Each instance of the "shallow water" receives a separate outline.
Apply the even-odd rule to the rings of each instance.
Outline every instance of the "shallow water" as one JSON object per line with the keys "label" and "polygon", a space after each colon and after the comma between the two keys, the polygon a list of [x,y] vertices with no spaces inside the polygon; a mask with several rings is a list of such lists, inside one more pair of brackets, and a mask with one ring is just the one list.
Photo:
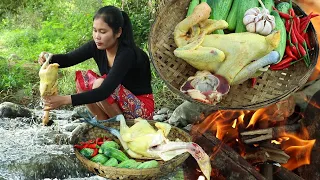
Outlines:
{"label": "shallow water", "polygon": [[69,169],[77,169],[79,165],[76,161],[71,145],[58,145],[54,143],[54,139],[46,135],[51,132],[50,128],[39,125],[38,124],[21,122],[24,120],[22,119],[15,119],[1,118],[0,123],[0,179],[35,179],[54,178],[85,177],[90,174],[81,167],[78,168],[81,169],[81,173],[77,172],[69,172]]}

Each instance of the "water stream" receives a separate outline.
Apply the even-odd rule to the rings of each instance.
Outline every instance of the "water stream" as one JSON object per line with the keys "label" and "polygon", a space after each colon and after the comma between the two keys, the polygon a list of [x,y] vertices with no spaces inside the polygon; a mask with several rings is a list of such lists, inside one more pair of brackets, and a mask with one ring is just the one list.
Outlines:
{"label": "water stream", "polygon": [[[68,121],[64,120],[64,116],[70,116],[70,112],[66,111],[56,111],[58,121],[55,121],[55,125],[48,127],[44,127],[30,118],[17,118],[13,119],[7,118],[0,118],[0,180],[15,180],[64,179],[71,180],[78,179],[80,180],[85,179],[105,179],[91,173],[81,165],[74,154],[72,145],[64,144],[57,144],[54,137],[57,132],[57,126],[68,123]],[[182,171],[181,168],[171,174],[163,178],[163,180],[180,179]],[[178,178],[176,174],[180,174],[180,178]]]}

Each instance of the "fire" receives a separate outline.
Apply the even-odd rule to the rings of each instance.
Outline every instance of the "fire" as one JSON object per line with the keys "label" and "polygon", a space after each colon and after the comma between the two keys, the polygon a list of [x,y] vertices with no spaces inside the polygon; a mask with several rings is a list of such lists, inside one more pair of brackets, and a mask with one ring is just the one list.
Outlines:
{"label": "fire", "polygon": [[288,138],[289,139],[281,143],[281,147],[290,157],[290,158],[287,163],[282,165],[284,167],[290,170],[293,170],[303,165],[310,164],[310,162],[311,152],[316,140],[304,140],[300,138],[296,135],[290,134],[286,134],[287,133],[283,134],[283,136]]}
{"label": "fire", "polygon": [[[217,111],[208,116],[204,121],[198,124],[193,127],[196,131],[203,133],[209,131],[213,133],[218,139],[232,147],[242,156],[246,154],[245,150],[246,144],[242,141],[240,137],[240,133],[247,131],[270,128],[281,125],[281,124],[276,124],[277,122],[272,121],[280,112],[270,112],[271,106],[254,111],[233,111],[229,110],[225,111]],[[270,140],[271,143],[278,144],[285,153],[290,156],[290,158],[287,163],[282,165],[287,169],[292,170],[306,164],[310,164],[310,158],[311,152],[315,142],[315,140],[306,140],[309,139],[308,131],[304,128],[299,135],[295,134],[289,134],[284,132],[279,135],[280,138]],[[260,143],[255,143],[253,147],[258,147]],[[284,122],[282,120],[282,126]]]}

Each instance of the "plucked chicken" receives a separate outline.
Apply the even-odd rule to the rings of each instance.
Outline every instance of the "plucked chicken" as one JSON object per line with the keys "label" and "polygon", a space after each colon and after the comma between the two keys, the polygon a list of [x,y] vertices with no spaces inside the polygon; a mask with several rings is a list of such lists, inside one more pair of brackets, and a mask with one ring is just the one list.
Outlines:
{"label": "plucked chicken", "polygon": [[201,170],[208,180],[210,179],[211,169],[210,158],[198,144],[191,142],[174,141],[170,141],[167,137],[171,129],[171,125],[166,123],[158,122],[154,124],[159,130],[155,130],[148,122],[149,121],[139,118],[135,119],[135,123],[132,127],[128,127],[125,120],[123,116],[121,116],[120,123],[120,141],[122,145],[129,155],[134,158],[141,159],[159,159],[167,161],[183,153],[188,152],[194,157],[198,164]]}
{"label": "plucked chicken", "polygon": [[[47,96],[57,95],[58,93],[58,86],[57,88],[58,80],[57,82],[58,76],[58,70],[59,64],[55,63],[51,64],[49,63],[52,56],[52,54],[46,54],[45,56],[46,60],[42,65],[39,72],[40,82],[40,89],[39,87],[41,98],[43,98]],[[47,125],[49,121],[49,111],[44,111],[44,116],[43,114],[42,121],[43,125]]]}

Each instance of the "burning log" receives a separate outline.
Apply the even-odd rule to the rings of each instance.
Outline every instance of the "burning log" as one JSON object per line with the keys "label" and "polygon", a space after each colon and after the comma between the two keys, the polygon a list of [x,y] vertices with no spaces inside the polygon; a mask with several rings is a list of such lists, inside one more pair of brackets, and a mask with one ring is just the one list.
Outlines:
{"label": "burning log", "polygon": [[260,171],[263,176],[268,180],[273,180],[273,164],[269,163],[263,163],[260,167]]}
{"label": "burning log", "polygon": [[194,141],[202,147],[208,154],[211,158],[211,165],[213,169],[218,169],[220,174],[227,179],[251,179],[264,180],[265,178],[252,166],[243,158],[236,152],[230,147],[220,141],[219,139],[208,133],[202,134],[198,132],[193,132],[194,137]]}
{"label": "burning log", "polygon": [[300,124],[294,124],[292,125],[287,125],[276,127],[271,128],[248,131],[247,131],[240,133],[241,137],[241,140],[246,144],[251,144],[256,143],[267,140],[276,139],[280,137],[284,132],[297,132],[300,128]]}
{"label": "burning log", "polygon": [[302,178],[296,174],[294,172],[290,171],[283,167],[280,167],[274,166],[273,170],[274,174],[274,179],[277,180],[303,180],[303,178]]}
{"label": "burning log", "polygon": [[282,164],[287,163],[287,162],[290,157],[289,155],[288,155],[283,151],[279,149],[269,148],[260,147],[256,149],[255,148],[255,152],[247,152],[243,159],[245,159],[251,164],[264,163],[268,161],[280,163]]}
{"label": "burning log", "polygon": [[310,161],[310,165],[303,166],[298,168],[297,171],[298,175],[305,179],[320,179],[320,157],[319,153],[320,145],[320,130],[319,132],[320,124],[320,90],[313,95],[311,99],[308,99],[308,103],[309,103],[306,109],[304,114],[305,116],[303,120],[302,119],[303,124],[307,129],[308,134],[309,132],[309,139],[316,139],[316,141],[311,153]]}

